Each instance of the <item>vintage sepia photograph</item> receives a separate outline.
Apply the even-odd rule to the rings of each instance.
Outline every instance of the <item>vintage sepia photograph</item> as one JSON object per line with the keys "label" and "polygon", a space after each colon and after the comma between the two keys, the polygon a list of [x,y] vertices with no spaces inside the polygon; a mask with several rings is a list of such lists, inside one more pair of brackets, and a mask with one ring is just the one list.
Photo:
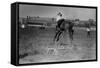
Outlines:
{"label": "vintage sepia photograph", "polygon": [[39,63],[54,62],[60,62],[65,61],[63,62],[74,61],[80,61],[91,60],[95,60],[97,59],[96,52],[96,48],[97,46],[96,41],[97,33],[96,35],[97,30],[96,29],[97,27],[96,10],[95,8],[77,7],[67,6],[69,7],[59,6],[55,6],[51,5],[51,6],[46,5],[26,4],[19,4],[19,13],[18,30],[19,36],[18,41],[19,39],[18,50],[18,56],[19,64]]}

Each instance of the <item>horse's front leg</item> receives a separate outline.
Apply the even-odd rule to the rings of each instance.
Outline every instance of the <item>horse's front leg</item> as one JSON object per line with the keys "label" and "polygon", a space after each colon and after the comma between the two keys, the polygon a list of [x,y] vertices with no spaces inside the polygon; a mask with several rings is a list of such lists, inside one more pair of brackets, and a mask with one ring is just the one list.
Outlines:
{"label": "horse's front leg", "polygon": [[57,31],[54,37],[53,41],[56,41],[57,37],[58,37],[59,31]]}
{"label": "horse's front leg", "polygon": [[63,31],[59,31],[58,35],[57,36],[57,40],[55,41],[59,41],[59,37],[61,36],[62,32]]}

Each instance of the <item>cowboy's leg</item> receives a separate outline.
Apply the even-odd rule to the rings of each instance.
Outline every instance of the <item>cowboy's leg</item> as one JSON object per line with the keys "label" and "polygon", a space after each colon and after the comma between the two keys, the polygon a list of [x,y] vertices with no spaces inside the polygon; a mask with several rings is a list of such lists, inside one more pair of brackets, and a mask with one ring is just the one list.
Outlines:
{"label": "cowboy's leg", "polygon": [[90,31],[87,31],[87,36],[90,36]]}
{"label": "cowboy's leg", "polygon": [[68,44],[72,44],[72,35],[70,30],[69,32],[69,37]]}
{"label": "cowboy's leg", "polygon": [[72,33],[73,32],[69,31],[69,37],[71,41],[72,39]]}
{"label": "cowboy's leg", "polygon": [[71,40],[73,40],[73,34],[71,32]]}
{"label": "cowboy's leg", "polygon": [[89,32],[89,37],[90,35],[90,30]]}
{"label": "cowboy's leg", "polygon": [[71,33],[71,38],[73,41],[73,34],[74,30],[72,30]]}
{"label": "cowboy's leg", "polygon": [[74,34],[74,30],[72,28],[72,36]]}

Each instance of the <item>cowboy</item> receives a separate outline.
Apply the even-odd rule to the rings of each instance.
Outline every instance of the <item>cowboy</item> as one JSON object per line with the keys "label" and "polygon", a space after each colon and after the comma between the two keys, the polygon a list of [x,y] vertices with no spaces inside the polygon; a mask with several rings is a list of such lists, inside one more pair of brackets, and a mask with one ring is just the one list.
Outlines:
{"label": "cowboy", "polygon": [[90,24],[91,23],[87,23],[86,26],[87,36],[90,36],[91,29]]}
{"label": "cowboy", "polygon": [[70,21],[69,22],[69,28],[68,28],[70,39],[73,40],[73,35],[74,31],[73,26],[74,28],[74,23]]}

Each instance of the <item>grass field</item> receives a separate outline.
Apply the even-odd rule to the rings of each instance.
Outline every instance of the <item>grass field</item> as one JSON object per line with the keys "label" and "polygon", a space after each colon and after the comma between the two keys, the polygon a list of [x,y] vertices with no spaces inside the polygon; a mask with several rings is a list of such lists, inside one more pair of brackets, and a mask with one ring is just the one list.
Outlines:
{"label": "grass field", "polygon": [[20,27],[19,32],[19,58],[20,56],[19,61],[20,64],[27,63],[31,63],[48,62],[53,62],[64,61],[68,61],[85,60],[89,60],[96,59],[96,34],[95,30],[93,31],[91,31],[91,36],[89,37],[88,38],[86,30],[81,28],[75,27],[74,30],[75,30],[74,32],[73,39],[74,37],[73,41],[70,41],[69,35],[68,32],[64,33],[64,38],[62,38],[58,41],[60,42],[55,43],[54,44],[53,39],[55,35],[55,30],[54,28],[50,28],[42,29],[34,27],[28,27],[24,29],[21,29]]}

